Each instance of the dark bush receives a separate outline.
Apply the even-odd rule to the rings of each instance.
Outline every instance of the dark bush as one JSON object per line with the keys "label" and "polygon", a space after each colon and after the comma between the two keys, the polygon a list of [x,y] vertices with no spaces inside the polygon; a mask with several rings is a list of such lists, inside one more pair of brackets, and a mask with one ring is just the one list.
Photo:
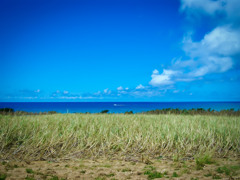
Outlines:
{"label": "dark bush", "polygon": [[103,111],[99,112],[103,114],[104,113],[108,113],[110,111],[108,110],[101,110]]}
{"label": "dark bush", "polygon": [[17,111],[13,114],[18,115],[28,115],[29,113],[25,111]]}
{"label": "dark bush", "polygon": [[55,111],[48,111],[48,114],[57,114],[57,112]]}
{"label": "dark bush", "polygon": [[202,108],[193,109],[195,108],[189,109],[183,109],[181,110],[177,108],[175,109],[168,108],[164,109],[159,109],[147,111],[145,112],[141,112],[144,114],[175,114],[192,115],[219,115],[236,116],[240,116],[240,110],[235,111],[234,109],[230,109],[218,111],[213,110],[210,108],[206,110]]}
{"label": "dark bush", "polygon": [[133,114],[133,111],[127,111],[123,114]]}
{"label": "dark bush", "polygon": [[2,108],[1,107],[0,112],[13,113],[14,111],[14,109],[10,108]]}
{"label": "dark bush", "polygon": [[13,114],[14,113],[14,109],[10,108],[1,108],[0,110],[0,114]]}

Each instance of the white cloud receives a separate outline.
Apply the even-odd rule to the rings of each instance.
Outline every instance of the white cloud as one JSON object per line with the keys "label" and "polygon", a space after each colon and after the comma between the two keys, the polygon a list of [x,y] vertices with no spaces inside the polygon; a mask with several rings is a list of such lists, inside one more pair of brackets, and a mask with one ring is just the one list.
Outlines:
{"label": "white cloud", "polygon": [[127,88],[126,86],[125,90],[129,90],[128,86]]}
{"label": "white cloud", "polygon": [[68,94],[70,92],[66,91],[63,91],[63,94]]}
{"label": "white cloud", "polygon": [[153,72],[153,74],[159,74],[159,72],[156,68]]}
{"label": "white cloud", "polygon": [[101,93],[101,91],[97,91],[99,92],[94,93],[94,95],[100,95]]}
{"label": "white cloud", "polygon": [[137,86],[136,89],[144,89],[145,87],[141,84]]}
{"label": "white cloud", "polygon": [[203,12],[208,14],[212,14],[216,13],[216,12],[224,9],[224,5],[226,0],[219,0],[215,1],[211,0],[181,0],[182,3],[181,8],[182,11],[186,11],[188,10],[192,11],[192,13],[196,12],[196,10],[204,11]]}
{"label": "white cloud", "polygon": [[207,34],[204,37],[200,42],[193,42],[190,37],[185,38],[183,42],[184,44],[184,48],[185,52],[193,58],[197,56],[217,55],[218,56],[231,56],[236,54],[240,52],[240,29],[232,29],[228,26],[224,26],[220,27],[217,27]]}
{"label": "white cloud", "polygon": [[40,89],[38,89],[33,92],[38,93],[40,92]]}
{"label": "white cloud", "polygon": [[[218,25],[204,36],[199,42],[193,42],[191,37],[184,38],[183,44],[183,48],[186,53],[192,59],[187,61],[179,61],[177,65],[184,64],[195,67],[189,74],[189,76],[203,76],[210,73],[220,73],[225,72],[233,68],[234,64],[234,56],[240,53],[240,10],[240,0],[181,0],[181,10],[187,12],[188,15],[195,14],[201,15],[203,13],[208,15],[218,20]],[[219,14],[221,14],[221,18],[219,18]]]}
{"label": "white cloud", "polygon": [[240,6],[240,1],[238,0],[181,0],[181,6],[180,10],[183,12],[186,12],[189,16],[193,15],[197,15],[198,16],[202,14],[204,14],[208,15],[212,17],[216,17],[220,15],[221,13],[221,21],[225,23],[232,23],[238,21],[239,23],[240,19],[240,10],[239,12]]}
{"label": "white cloud", "polygon": [[167,90],[161,90],[157,88],[144,87],[146,88],[142,89],[136,89],[129,92],[128,95],[138,97],[150,97],[159,96],[163,95],[166,91]]}
{"label": "white cloud", "polygon": [[171,69],[166,70],[168,69],[163,69],[163,70],[162,74],[159,74],[159,71],[155,69],[153,72],[153,74],[151,76],[152,80],[148,83],[151,85],[154,86],[160,86],[173,84],[175,82],[172,79],[172,77],[174,77],[181,73],[179,71],[169,70]]}
{"label": "white cloud", "polygon": [[127,91],[120,91],[119,94],[127,94]]}
{"label": "white cloud", "polygon": [[104,99],[101,97],[89,96],[85,97],[79,96],[61,96],[63,97],[58,97],[58,99],[66,99],[70,100],[83,99]]}
{"label": "white cloud", "polygon": [[104,93],[107,94],[111,94],[111,89],[110,91],[107,87],[105,90],[104,88]]}
{"label": "white cloud", "polygon": [[119,91],[123,90],[123,87],[121,86],[116,89]]}
{"label": "white cloud", "polygon": [[107,93],[108,92],[108,88],[106,89],[104,89],[104,93]]}
{"label": "white cloud", "polygon": [[183,40],[183,49],[189,58],[184,60],[182,58],[174,59],[171,66],[167,69],[163,69],[163,73],[159,74],[159,71],[155,69],[152,74],[151,77],[150,85],[160,87],[166,85],[170,85],[176,82],[186,82],[196,80],[201,80],[205,75],[213,73],[222,73],[228,71],[233,68],[237,60],[233,58],[240,54],[240,6],[240,0],[181,0],[181,11],[185,12],[194,19],[204,14],[209,16],[216,21],[218,25],[210,31],[204,35],[200,41],[193,41],[192,38],[193,33],[189,34]]}
{"label": "white cloud", "polygon": [[[210,33],[206,34],[202,40],[198,42],[194,42],[189,38],[185,38],[183,42],[184,44],[184,50],[191,58],[195,60],[195,64],[199,68],[195,68],[189,75],[199,76],[203,76],[210,73],[218,73],[227,71],[233,67],[233,56],[240,53],[240,35],[239,30],[232,29],[228,26],[224,26],[222,27],[218,27],[212,30]],[[180,62],[176,62],[179,63],[180,65]]]}
{"label": "white cloud", "polygon": [[201,45],[206,48],[212,53],[213,53],[226,56],[230,56],[240,52],[240,33],[239,29],[235,30],[230,28],[230,27],[225,26],[223,27],[218,27],[208,34],[203,37],[205,38],[201,41]]}

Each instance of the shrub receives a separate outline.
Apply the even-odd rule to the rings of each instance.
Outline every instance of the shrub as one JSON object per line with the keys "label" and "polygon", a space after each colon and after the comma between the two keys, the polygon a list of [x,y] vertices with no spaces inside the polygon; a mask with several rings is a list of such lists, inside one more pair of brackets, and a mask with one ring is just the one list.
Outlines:
{"label": "shrub", "polygon": [[10,108],[0,108],[0,114],[10,114],[14,113],[14,109]]}
{"label": "shrub", "polygon": [[123,114],[133,114],[133,111],[127,111]]}
{"label": "shrub", "polygon": [[103,110],[99,113],[105,114],[103,113],[108,113],[110,111],[108,110]]}

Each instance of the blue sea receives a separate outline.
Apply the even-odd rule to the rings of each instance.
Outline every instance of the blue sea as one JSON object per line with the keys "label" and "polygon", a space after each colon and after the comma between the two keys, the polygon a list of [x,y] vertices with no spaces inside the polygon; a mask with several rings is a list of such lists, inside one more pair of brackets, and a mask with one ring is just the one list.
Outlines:
{"label": "blue sea", "polygon": [[103,110],[109,110],[110,113],[123,113],[127,111],[140,112],[151,110],[167,108],[191,109],[194,108],[202,108],[206,109],[210,108],[219,111],[219,110],[228,109],[240,110],[240,102],[0,102],[0,108],[12,108],[16,111],[39,112],[55,111],[61,113],[73,113],[77,112],[86,113],[84,112],[97,113]]}

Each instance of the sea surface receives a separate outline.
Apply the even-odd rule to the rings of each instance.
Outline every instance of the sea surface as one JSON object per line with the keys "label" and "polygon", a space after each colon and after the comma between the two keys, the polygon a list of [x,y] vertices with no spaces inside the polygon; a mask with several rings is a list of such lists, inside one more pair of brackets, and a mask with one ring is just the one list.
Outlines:
{"label": "sea surface", "polygon": [[151,110],[167,108],[191,109],[194,108],[202,108],[206,109],[210,108],[219,111],[219,110],[228,109],[240,110],[240,102],[0,102],[0,108],[12,108],[16,111],[39,112],[55,111],[61,113],[73,113],[77,112],[86,113],[86,112],[95,113],[101,112],[103,110],[109,110],[110,113],[123,113],[127,111],[140,112]]}

